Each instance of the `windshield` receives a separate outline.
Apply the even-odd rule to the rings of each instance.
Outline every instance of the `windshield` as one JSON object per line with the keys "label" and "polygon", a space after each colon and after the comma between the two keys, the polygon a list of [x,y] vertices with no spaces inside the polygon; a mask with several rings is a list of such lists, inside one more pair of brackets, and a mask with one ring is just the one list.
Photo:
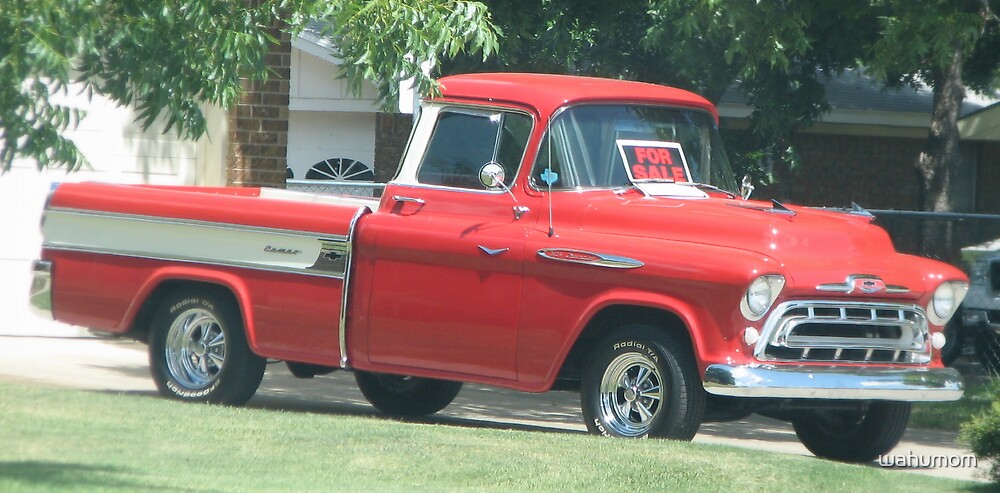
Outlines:
{"label": "windshield", "polygon": [[736,194],[738,188],[720,140],[714,119],[704,111],[654,106],[616,104],[612,105],[583,105],[572,107],[560,113],[554,118],[542,143],[532,176],[532,184],[539,188],[566,189],[593,188],[617,188],[643,182],[666,182],[711,185]]}

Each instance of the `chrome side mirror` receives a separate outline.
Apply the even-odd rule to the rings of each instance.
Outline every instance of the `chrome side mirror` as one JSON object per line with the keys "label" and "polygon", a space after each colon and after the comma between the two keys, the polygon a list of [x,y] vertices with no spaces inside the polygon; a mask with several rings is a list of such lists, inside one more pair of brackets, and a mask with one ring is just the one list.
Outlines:
{"label": "chrome side mirror", "polygon": [[510,195],[515,205],[513,209],[515,220],[519,220],[525,213],[529,212],[529,207],[518,205],[516,197],[508,186],[504,183],[505,177],[505,172],[503,167],[498,163],[492,161],[482,166],[480,170],[479,177],[482,185],[491,190],[502,190]]}
{"label": "chrome side mirror", "polygon": [[499,163],[493,162],[489,162],[482,166],[479,173],[480,182],[488,189],[494,190],[499,189],[507,189],[504,183],[505,179],[505,172],[503,168]]}
{"label": "chrome side mirror", "polygon": [[740,195],[744,200],[749,199],[755,188],[749,175],[744,175],[741,182],[740,189]]}

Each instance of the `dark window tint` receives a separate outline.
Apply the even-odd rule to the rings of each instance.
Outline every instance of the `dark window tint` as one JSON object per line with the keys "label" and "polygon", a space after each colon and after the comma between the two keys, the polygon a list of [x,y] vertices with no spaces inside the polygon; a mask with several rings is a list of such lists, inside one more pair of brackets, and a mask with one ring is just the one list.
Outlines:
{"label": "dark window tint", "polygon": [[483,165],[492,162],[500,164],[504,169],[506,177],[505,182],[508,187],[512,184],[524,153],[531,128],[531,120],[528,116],[517,113],[480,113],[443,111],[439,116],[425,155],[417,174],[417,179],[420,183],[473,189],[484,189],[478,174]]}

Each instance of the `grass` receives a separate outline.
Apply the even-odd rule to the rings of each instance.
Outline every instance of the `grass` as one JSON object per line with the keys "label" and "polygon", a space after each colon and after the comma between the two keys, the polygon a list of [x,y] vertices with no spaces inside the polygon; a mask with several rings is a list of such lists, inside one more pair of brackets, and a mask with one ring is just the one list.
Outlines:
{"label": "grass", "polygon": [[0,491],[133,491],[137,490],[206,491],[708,491],[774,492],[799,490],[849,492],[989,491],[987,485],[939,479],[863,466],[844,465],[811,458],[708,445],[652,440],[611,440],[587,435],[510,431],[398,422],[379,418],[287,412],[185,404],[156,398],[37,388],[0,383]]}
{"label": "grass", "polygon": [[1000,399],[1000,379],[984,380],[969,379],[965,394],[960,400],[951,402],[931,402],[914,404],[909,424],[910,427],[919,428],[958,431],[962,424],[970,421],[972,417],[982,414],[991,408],[992,402]]}

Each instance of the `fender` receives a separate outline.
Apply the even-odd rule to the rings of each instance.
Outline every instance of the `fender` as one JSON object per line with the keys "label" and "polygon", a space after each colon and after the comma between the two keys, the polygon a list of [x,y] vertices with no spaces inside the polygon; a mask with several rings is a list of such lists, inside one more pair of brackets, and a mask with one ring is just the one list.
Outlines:
{"label": "fender", "polygon": [[256,351],[258,347],[256,342],[255,325],[250,300],[250,292],[243,279],[234,274],[205,268],[170,265],[156,269],[139,288],[120,326],[131,327],[141,309],[147,304],[152,293],[165,282],[176,281],[195,282],[213,284],[226,288],[233,294],[243,319],[245,332],[250,347]]}
{"label": "fender", "polygon": [[[709,313],[693,304],[669,295],[627,288],[609,289],[590,300],[571,330],[562,341],[555,358],[546,359],[547,366],[538,365],[533,367],[529,366],[532,358],[528,357],[519,358],[520,389],[535,392],[543,392],[551,389],[561,369],[573,348],[581,336],[599,314],[606,309],[616,306],[627,306],[648,308],[662,311],[676,316],[683,325],[683,329],[692,343],[692,350],[701,371],[714,360],[716,354],[728,352],[727,346],[736,342],[732,339],[724,336],[718,325]],[[519,354],[523,355],[533,351],[528,347],[531,343],[522,338],[519,342]]]}

